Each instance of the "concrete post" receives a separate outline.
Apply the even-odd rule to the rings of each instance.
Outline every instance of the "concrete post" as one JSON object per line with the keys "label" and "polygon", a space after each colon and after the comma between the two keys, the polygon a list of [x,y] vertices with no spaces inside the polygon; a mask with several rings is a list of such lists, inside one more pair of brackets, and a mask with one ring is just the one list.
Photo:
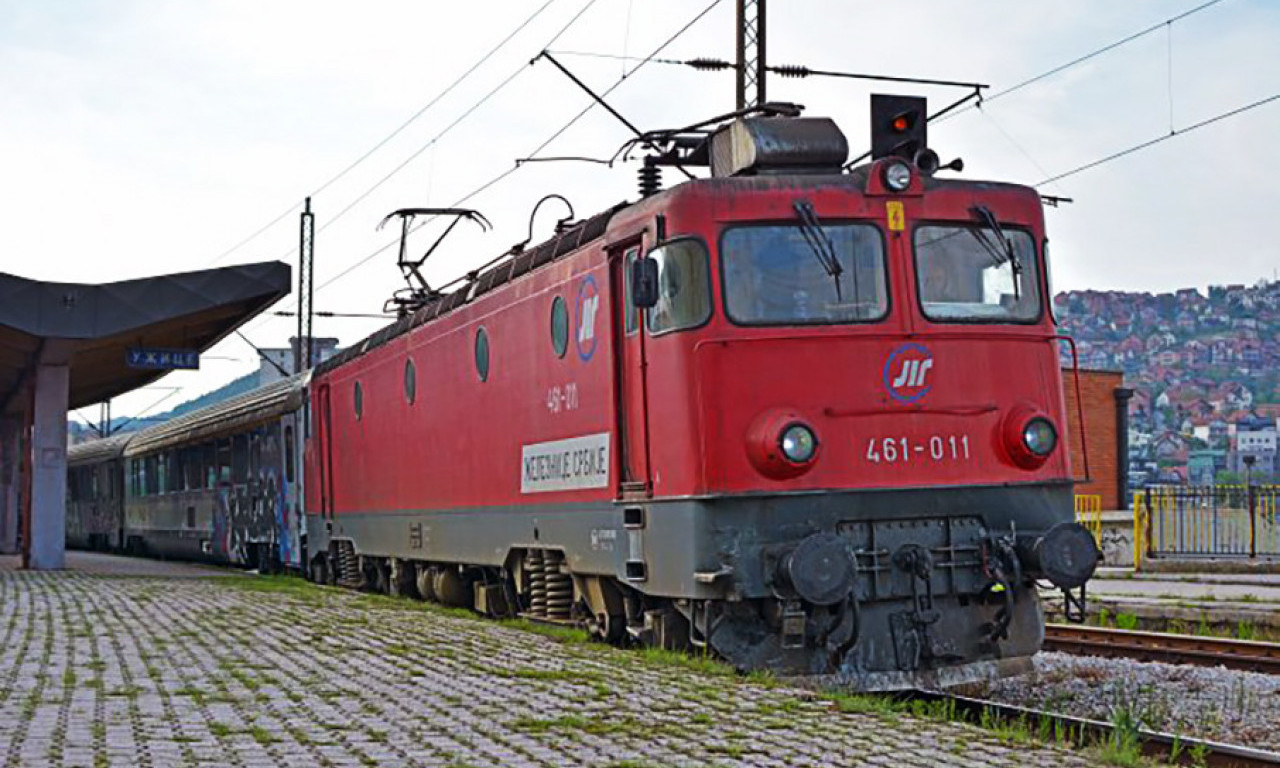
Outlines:
{"label": "concrete post", "polygon": [[21,419],[0,417],[0,554],[14,554],[18,553],[17,534],[19,515],[19,491],[21,460],[19,453],[21,446]]}
{"label": "concrete post", "polygon": [[67,456],[67,415],[69,391],[69,368],[68,364],[40,363],[36,373],[32,445],[33,449],[30,567],[35,570],[62,569],[65,565],[65,551]]}

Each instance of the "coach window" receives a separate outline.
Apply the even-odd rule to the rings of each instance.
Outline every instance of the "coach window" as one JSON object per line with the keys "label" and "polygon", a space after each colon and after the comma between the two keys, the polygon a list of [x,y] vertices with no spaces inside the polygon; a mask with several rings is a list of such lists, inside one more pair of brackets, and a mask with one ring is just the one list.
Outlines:
{"label": "coach window", "polygon": [[159,476],[159,466],[158,455],[152,455],[146,457],[144,468],[145,492],[148,495],[154,495],[158,494],[160,489]]}
{"label": "coach window", "polygon": [[254,432],[248,436],[250,449],[249,474],[250,478],[256,478],[262,467],[262,458],[263,448],[265,437],[259,432]]}
{"label": "coach window", "polygon": [[209,489],[213,489],[217,487],[218,476],[217,461],[217,454],[215,442],[205,442],[201,447],[201,453],[203,458],[204,476],[203,488]]}
{"label": "coach window", "polygon": [[170,489],[169,484],[172,474],[169,470],[169,454],[165,453],[157,455],[156,459],[157,473],[156,471],[157,485],[156,492],[161,494],[168,493]]}
{"label": "coach window", "polygon": [[404,390],[406,402],[411,405],[415,403],[416,399],[416,367],[412,358],[406,359],[404,373]]}
{"label": "coach window", "polygon": [[216,452],[217,456],[217,482],[218,486],[230,484],[232,479],[232,441],[227,438],[217,440]]}
{"label": "coach window", "polygon": [[284,429],[285,473],[287,482],[294,483],[295,471],[295,454],[294,429],[292,425],[286,425]]}
{"label": "coach window", "polygon": [[239,434],[232,437],[232,484],[242,484],[247,481],[249,474],[249,440],[247,434]]}
{"label": "coach window", "polygon": [[357,421],[362,420],[363,410],[363,391],[361,382],[356,381],[354,385],[353,400],[353,407],[355,416]]}
{"label": "coach window", "polygon": [[694,327],[703,324],[711,317],[710,281],[707,250],[701,241],[693,239],[681,239],[668,242],[648,253],[658,263],[658,299],[656,305],[648,310],[647,323],[652,335]]}
{"label": "coach window", "polygon": [[475,362],[477,374],[481,382],[487,381],[490,370],[490,349],[487,331],[482,327],[476,331],[475,348]]}

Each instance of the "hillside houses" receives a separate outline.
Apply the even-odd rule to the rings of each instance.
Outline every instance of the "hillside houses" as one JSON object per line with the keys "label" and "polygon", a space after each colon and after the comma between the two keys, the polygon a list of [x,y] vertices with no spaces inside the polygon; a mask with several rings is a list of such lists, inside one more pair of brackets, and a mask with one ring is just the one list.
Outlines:
{"label": "hillside houses", "polygon": [[[1063,331],[1075,338],[1081,366],[1124,371],[1126,384],[1136,390],[1131,402],[1131,455],[1138,458],[1137,477],[1191,477],[1198,483],[1210,476],[1227,476],[1242,472],[1244,455],[1254,456],[1251,471],[1265,476],[1280,473],[1275,437],[1280,423],[1280,282],[1262,281],[1255,285],[1211,286],[1206,293],[1189,288],[1163,294],[1110,291],[1072,291],[1055,296],[1053,311]],[[1070,355],[1064,355],[1064,365],[1071,365]]]}

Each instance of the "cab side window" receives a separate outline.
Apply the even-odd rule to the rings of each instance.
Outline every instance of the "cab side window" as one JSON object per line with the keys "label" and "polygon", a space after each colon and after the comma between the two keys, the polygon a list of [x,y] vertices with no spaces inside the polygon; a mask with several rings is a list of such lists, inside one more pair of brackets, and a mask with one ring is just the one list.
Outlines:
{"label": "cab side window", "polygon": [[709,259],[706,247],[700,240],[681,239],[667,242],[648,253],[658,263],[658,303],[647,312],[647,325],[652,335],[699,326],[711,317],[711,302]]}

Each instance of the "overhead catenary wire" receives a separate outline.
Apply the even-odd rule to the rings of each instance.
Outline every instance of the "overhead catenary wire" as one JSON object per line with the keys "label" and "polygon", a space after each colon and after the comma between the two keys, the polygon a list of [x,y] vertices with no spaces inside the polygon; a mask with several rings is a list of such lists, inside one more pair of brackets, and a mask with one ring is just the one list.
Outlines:
{"label": "overhead catenary wire", "polygon": [[[400,125],[346,166],[306,196],[315,197],[351,172],[406,129],[474,73],[557,0],[546,0],[498,43],[478,59],[466,70]],[[298,204],[293,204],[260,228],[213,259],[209,265],[216,264],[248,244],[283,220],[298,209]],[[597,0],[589,0],[584,10]]]}
{"label": "overhead catenary wire", "polygon": [[[1029,86],[1150,34],[1218,4],[1224,0],[1207,0],[1209,1],[1099,48],[997,92],[983,97],[981,101],[985,103],[993,101],[1021,90]],[[976,106],[976,103],[955,111],[930,122],[941,122],[968,111]]]}
{"label": "overhead catenary wire", "polygon": [[[328,218],[317,230],[317,234],[328,228],[429,149],[433,147],[443,138],[494,97],[520,75],[527,71],[527,65],[522,64],[509,75],[435,135],[334,215]],[[553,37],[549,44],[554,44],[588,10],[599,0],[589,0],[582,7]],[[284,254],[284,259],[296,251],[295,247]]]}
{"label": "overhead catenary wire", "polygon": [[[616,82],[601,94],[602,98],[608,95],[643,67],[723,1],[713,0],[707,6],[656,48],[649,56],[644,58],[635,66],[618,78]],[[331,285],[398,244],[398,239],[386,243],[316,287],[316,293]],[[507,178],[520,169],[523,165],[513,165],[453,202],[450,207],[460,206]],[[533,158],[567,131],[589,112],[597,106],[596,102],[592,101],[578,113],[546,139],[535,150],[524,157]],[[410,232],[414,231],[425,224],[427,220],[413,226]]]}
{"label": "overhead catenary wire", "polygon": [[[433,146],[445,135],[472,114],[519,75],[528,70],[528,64],[522,63],[520,67],[472,105],[461,115],[420,147],[406,160],[364,192],[357,198],[356,203],[366,198],[376,189],[428,149]],[[588,0],[549,40],[544,49],[559,40],[599,0]],[[395,242],[381,248],[335,277],[314,288],[317,292],[357,267],[383,252]],[[323,231],[337,219],[354,208],[354,202],[345,207],[336,215],[328,219],[317,229],[317,234]],[[270,321],[271,317],[263,316],[248,329],[257,329],[265,322]],[[286,259],[297,251],[295,247],[281,254],[281,259]],[[295,301],[285,306],[289,311],[298,308]]]}
{"label": "overhead catenary wire", "polygon": [[1036,183],[1036,187],[1063,179],[1102,165],[1158,144],[1172,138],[1186,134],[1220,121],[1249,111],[1280,99],[1280,92],[1268,97],[1214,116],[1181,129],[1172,129],[1169,133],[1109,155],[1048,178]]}

